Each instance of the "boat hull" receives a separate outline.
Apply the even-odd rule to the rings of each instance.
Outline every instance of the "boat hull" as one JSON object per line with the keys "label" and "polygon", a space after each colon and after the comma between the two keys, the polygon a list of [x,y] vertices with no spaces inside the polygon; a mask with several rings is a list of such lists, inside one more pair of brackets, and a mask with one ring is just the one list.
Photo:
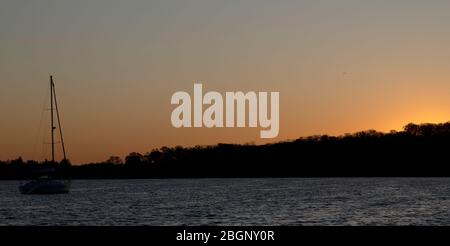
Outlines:
{"label": "boat hull", "polygon": [[39,180],[34,180],[36,181],[31,181],[19,187],[19,191],[23,194],[60,194],[69,193],[70,187],[70,181],[50,180],[41,181]]}

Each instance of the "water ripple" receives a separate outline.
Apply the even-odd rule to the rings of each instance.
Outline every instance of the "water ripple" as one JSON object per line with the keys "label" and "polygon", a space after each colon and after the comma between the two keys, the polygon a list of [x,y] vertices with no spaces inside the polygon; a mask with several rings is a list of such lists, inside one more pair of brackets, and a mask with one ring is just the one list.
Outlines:
{"label": "water ripple", "polygon": [[154,180],[73,180],[71,193],[59,195],[43,195],[29,196],[19,194],[17,188],[19,181],[0,181],[0,225],[450,225],[450,178],[291,178],[289,179],[178,179]]}

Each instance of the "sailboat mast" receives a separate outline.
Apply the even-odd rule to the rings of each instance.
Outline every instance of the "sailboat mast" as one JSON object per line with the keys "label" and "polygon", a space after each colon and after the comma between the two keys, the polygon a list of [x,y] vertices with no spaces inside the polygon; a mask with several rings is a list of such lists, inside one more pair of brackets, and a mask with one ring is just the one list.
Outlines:
{"label": "sailboat mast", "polygon": [[60,139],[62,147],[64,161],[66,161],[66,154],[64,142],[63,137],[61,124],[60,120],[59,111],[58,107],[57,100],[56,92],[54,83],[52,81],[52,86],[54,101],[56,112],[57,119],[58,123],[58,127],[60,136]]}
{"label": "sailboat mast", "polygon": [[51,109],[50,107],[51,115],[51,140],[52,158],[52,163],[56,162],[55,161],[54,152],[54,131],[55,129],[53,119],[54,119],[53,112],[53,79],[51,75],[50,76],[50,93],[51,101],[50,99],[51,105]]}

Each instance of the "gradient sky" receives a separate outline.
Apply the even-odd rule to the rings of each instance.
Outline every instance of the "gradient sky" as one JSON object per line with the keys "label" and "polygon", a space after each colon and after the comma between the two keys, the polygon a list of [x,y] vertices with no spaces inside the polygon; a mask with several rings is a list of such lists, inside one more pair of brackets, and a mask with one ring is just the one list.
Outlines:
{"label": "gradient sky", "polygon": [[400,128],[408,122],[447,122],[450,118],[450,1],[386,0],[313,0],[309,1],[237,0],[216,1],[212,0],[163,0],[157,1],[81,0],[77,1],[51,0],[28,1],[22,0],[0,0],[0,159],[11,159],[20,156],[26,159],[49,159],[49,146],[41,143],[48,140],[48,110],[42,113],[47,93],[49,72],[54,75],[69,159],[74,163],[105,160],[111,155],[124,156],[133,150],[144,153],[156,147],[181,145],[185,146],[212,144],[220,142],[249,143],[264,143],[259,137],[259,129],[176,129],[171,126],[170,117],[173,107],[170,103],[171,94],[180,90],[192,92],[194,82],[202,82],[205,91],[280,91],[280,135],[274,141],[325,133],[337,135],[367,129],[386,131]]}

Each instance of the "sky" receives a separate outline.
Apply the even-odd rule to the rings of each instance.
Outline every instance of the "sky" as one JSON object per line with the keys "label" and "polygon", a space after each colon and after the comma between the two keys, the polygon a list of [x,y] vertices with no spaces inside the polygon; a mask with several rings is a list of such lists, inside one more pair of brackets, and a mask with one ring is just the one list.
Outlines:
{"label": "sky", "polygon": [[[294,139],[303,136],[319,134],[337,135],[369,129],[382,131],[399,130],[409,122],[447,122],[450,118],[450,2],[434,0],[313,0],[309,1],[237,0],[160,0],[156,1],[120,0],[42,0],[38,1],[0,0],[0,160],[11,159],[21,156],[25,159],[50,159],[48,116],[48,87],[49,73],[54,76],[68,158],[75,164],[102,161],[113,155],[124,156],[133,151],[145,153],[161,146],[189,146],[222,143],[263,143]],[[259,128],[173,128],[170,119],[174,105],[170,104],[171,95],[177,91],[188,91],[192,96],[194,83],[202,83],[204,91],[280,91],[280,129],[278,137],[273,139],[259,139]]]}

